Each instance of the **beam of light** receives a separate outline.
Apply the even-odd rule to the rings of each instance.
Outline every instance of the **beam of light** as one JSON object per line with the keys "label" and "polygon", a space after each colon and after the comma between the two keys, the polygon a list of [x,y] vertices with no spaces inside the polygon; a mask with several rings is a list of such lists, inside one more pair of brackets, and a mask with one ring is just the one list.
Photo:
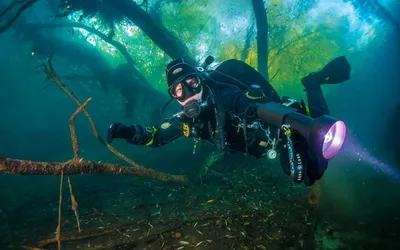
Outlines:
{"label": "beam of light", "polygon": [[375,171],[381,172],[393,178],[396,182],[400,183],[400,174],[398,170],[394,167],[389,165],[382,160],[374,156],[367,148],[363,148],[357,140],[356,138],[351,135],[348,135],[344,144],[341,150],[341,155],[351,160],[363,162],[369,165],[373,166]]}

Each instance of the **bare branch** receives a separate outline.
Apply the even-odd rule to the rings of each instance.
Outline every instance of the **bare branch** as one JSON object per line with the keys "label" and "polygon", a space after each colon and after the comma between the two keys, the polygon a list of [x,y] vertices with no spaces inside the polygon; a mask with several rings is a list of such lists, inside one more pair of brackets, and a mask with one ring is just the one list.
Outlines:
{"label": "bare branch", "polygon": [[185,176],[177,175],[171,175],[158,172],[152,169],[141,167],[138,168],[125,166],[120,164],[113,164],[80,160],[77,164],[67,164],[70,162],[38,162],[34,161],[5,158],[0,156],[0,172],[11,174],[34,175],[61,175],[62,172],[67,175],[76,175],[86,173],[92,174],[93,173],[111,174],[120,175],[125,175],[146,176],[165,181],[172,181],[180,183],[186,183],[187,181]]}
{"label": "bare branch", "polygon": [[3,11],[2,12],[1,11],[0,18],[15,6],[20,3],[25,2],[22,6],[13,17],[9,20],[2,26],[0,28],[0,34],[1,34],[9,28],[17,19],[22,13],[24,11],[38,1],[39,0],[31,0],[27,1],[16,1],[14,2],[10,5]]}

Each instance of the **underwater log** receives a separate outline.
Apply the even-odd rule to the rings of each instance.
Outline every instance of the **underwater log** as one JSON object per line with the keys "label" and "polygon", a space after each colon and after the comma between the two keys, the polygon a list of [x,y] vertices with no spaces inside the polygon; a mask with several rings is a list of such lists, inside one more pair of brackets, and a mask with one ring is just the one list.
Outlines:
{"label": "underwater log", "polygon": [[142,168],[130,167],[119,164],[115,164],[96,162],[80,160],[78,163],[62,162],[41,162],[25,160],[14,159],[2,157],[0,155],[0,172],[11,174],[36,175],[60,175],[62,170],[65,175],[74,175],[88,173],[99,173],[108,174],[125,175],[146,176],[165,181],[172,181],[180,183],[187,183],[187,179],[186,176],[180,175],[173,175],[162,173],[152,169],[146,168]]}

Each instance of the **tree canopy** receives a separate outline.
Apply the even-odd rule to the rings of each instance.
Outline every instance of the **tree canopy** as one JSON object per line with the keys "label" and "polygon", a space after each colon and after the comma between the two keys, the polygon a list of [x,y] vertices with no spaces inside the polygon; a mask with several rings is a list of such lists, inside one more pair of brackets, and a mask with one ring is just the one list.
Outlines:
{"label": "tree canopy", "polygon": [[[335,56],[343,54],[350,56],[353,52],[366,49],[370,41],[374,39],[379,31],[379,19],[368,16],[361,16],[358,9],[350,2],[334,1],[306,1],[290,0],[288,1],[266,1],[265,7],[268,19],[268,72],[274,86],[278,92],[300,92],[301,88],[298,83],[301,77],[318,69]],[[255,39],[257,31],[254,25],[254,11],[251,4],[247,1],[237,1],[233,3],[227,4],[222,1],[193,1],[146,1],[138,3],[145,11],[170,32],[182,43],[197,60],[202,60],[209,54],[213,55],[219,62],[232,58],[243,59],[252,66],[257,67],[257,43]],[[66,1],[60,7],[65,9],[65,19],[85,24],[111,36],[126,47],[140,72],[148,79],[153,88],[164,92],[165,88],[163,73],[165,65],[171,58],[144,33],[137,25],[115,9],[109,1],[85,1],[85,5],[78,1]],[[124,57],[111,45],[106,43],[99,37],[87,31],[77,27],[75,33],[80,39],[85,40],[102,51],[109,62],[114,66],[124,62]],[[247,35],[249,42],[249,47],[245,48]]]}

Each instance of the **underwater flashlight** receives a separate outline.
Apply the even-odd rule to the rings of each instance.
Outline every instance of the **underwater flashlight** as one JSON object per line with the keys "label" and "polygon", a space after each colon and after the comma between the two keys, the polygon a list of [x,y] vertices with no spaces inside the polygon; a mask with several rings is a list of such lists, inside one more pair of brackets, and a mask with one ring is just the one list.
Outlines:
{"label": "underwater flashlight", "polygon": [[333,158],[340,150],[344,142],[346,135],[346,126],[344,122],[335,118],[335,117],[328,115],[324,115],[314,119],[308,116],[298,113],[296,109],[282,105],[282,104],[274,102],[270,102],[265,104],[259,104],[257,108],[257,116],[265,122],[265,123],[278,128],[285,124],[289,124],[292,129],[296,131],[306,140],[309,147],[313,152],[327,160]]}

